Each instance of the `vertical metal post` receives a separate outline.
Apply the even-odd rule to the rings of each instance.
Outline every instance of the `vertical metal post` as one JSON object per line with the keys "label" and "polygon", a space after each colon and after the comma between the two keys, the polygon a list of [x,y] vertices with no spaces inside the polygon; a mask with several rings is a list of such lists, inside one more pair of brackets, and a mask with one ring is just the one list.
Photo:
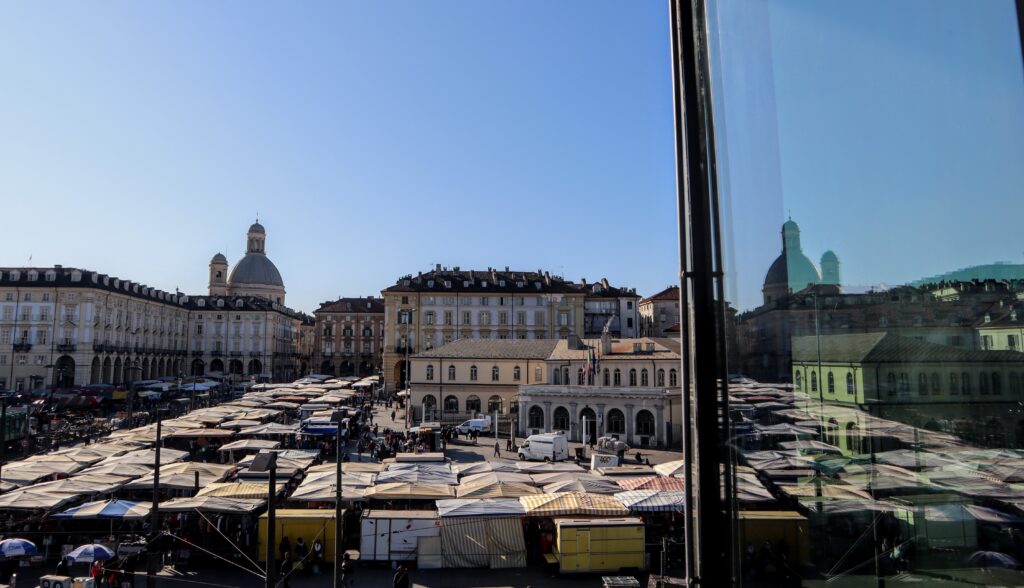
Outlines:
{"label": "vertical metal post", "polygon": [[157,407],[157,424],[156,429],[154,482],[151,512],[151,536],[148,549],[149,553],[147,561],[147,588],[156,588],[156,575],[159,570],[158,560],[159,554],[153,549],[161,533],[159,515],[160,453],[162,430],[162,412]]}
{"label": "vertical metal post", "polygon": [[[0,397],[0,480],[2,480],[2,467],[6,457],[7,433],[7,420],[6,416],[7,412],[7,404],[6,397]],[[0,492],[2,492],[2,487],[0,487]]]}
{"label": "vertical metal post", "polygon": [[334,584],[335,588],[342,588],[341,564],[343,548],[342,547],[342,502],[343,498],[342,485],[342,476],[343,472],[342,461],[342,447],[340,429],[340,418],[336,424],[336,481],[335,504],[335,526],[334,549]]}
{"label": "vertical metal post", "polygon": [[[731,531],[725,516],[730,509],[720,498],[721,475],[719,469],[724,431],[720,431],[719,363],[717,339],[725,334],[718,332],[716,314],[719,310],[716,300],[717,254],[714,195],[711,180],[713,173],[713,126],[710,121],[710,81],[707,62],[706,15],[704,0],[673,0],[670,5],[673,46],[672,57],[676,112],[677,182],[680,214],[681,300],[686,296],[691,306],[681,308],[681,316],[688,316],[686,337],[693,345],[682,361],[692,377],[694,403],[692,419],[697,460],[686,464],[685,475],[690,473],[691,463],[697,466],[696,488],[690,479],[687,488],[694,491],[694,500],[687,505],[693,518],[686,519],[693,525],[692,562],[687,566],[688,583],[704,586],[724,586],[731,583],[733,553],[729,548]],[[687,380],[684,390],[684,400],[691,384]]]}
{"label": "vertical metal post", "polygon": [[275,588],[276,582],[276,563],[275,559],[276,539],[276,464],[272,463],[269,469],[269,481],[267,535],[266,556],[266,588]]}

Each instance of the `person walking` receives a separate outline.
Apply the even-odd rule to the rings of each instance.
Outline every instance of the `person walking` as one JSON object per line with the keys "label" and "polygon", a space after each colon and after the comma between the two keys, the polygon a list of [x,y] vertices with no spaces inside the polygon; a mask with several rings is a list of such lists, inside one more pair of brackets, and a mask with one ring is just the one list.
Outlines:
{"label": "person walking", "polygon": [[409,588],[410,584],[408,572],[405,565],[399,565],[393,579],[393,588]]}
{"label": "person walking", "polygon": [[494,457],[500,458],[501,457],[500,446],[500,442],[496,441],[494,445]]}

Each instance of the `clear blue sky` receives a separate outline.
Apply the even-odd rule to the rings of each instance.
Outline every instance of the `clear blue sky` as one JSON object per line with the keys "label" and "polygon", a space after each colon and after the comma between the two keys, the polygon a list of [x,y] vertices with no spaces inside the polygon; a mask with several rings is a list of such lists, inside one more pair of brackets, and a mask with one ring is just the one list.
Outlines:
{"label": "clear blue sky", "polygon": [[221,250],[233,262],[243,254],[245,231],[258,212],[268,232],[267,251],[284,276],[290,306],[308,311],[332,296],[377,294],[403,274],[426,270],[435,263],[483,268],[491,266],[549,270],[571,279],[604,277],[650,294],[673,282],[677,252],[667,19],[664,2],[466,2],[216,2],[4,3],[0,8],[0,63],[5,89],[0,95],[0,192],[6,221],[0,235],[1,265],[55,264],[83,266],[173,290],[204,292],[210,256]]}
{"label": "clear blue sky", "polygon": [[[604,277],[648,295],[673,282],[677,266],[670,71],[665,1],[470,1],[426,2],[214,2],[4,3],[0,8],[0,131],[0,201],[3,207],[0,265],[75,265],[194,294],[205,290],[208,260],[219,250],[233,262],[244,252],[244,231],[258,213],[268,232],[267,251],[284,275],[291,306],[308,311],[332,296],[376,294],[399,276],[439,264],[547,269],[571,279]],[[788,211],[803,226],[805,250],[815,262],[828,247],[840,254],[847,283],[896,283],[975,263],[1022,258],[1019,226],[1024,200],[1024,86],[1010,0],[910,0],[872,3],[723,2],[721,36],[730,42],[722,56],[719,91],[735,98],[720,105],[730,232],[731,289],[741,309],[760,300],[760,281],[779,248],[778,230]]]}

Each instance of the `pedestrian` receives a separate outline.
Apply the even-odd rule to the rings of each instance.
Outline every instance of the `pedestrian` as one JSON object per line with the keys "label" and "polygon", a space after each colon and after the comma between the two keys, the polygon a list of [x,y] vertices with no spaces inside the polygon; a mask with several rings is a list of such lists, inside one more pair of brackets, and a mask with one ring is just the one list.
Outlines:
{"label": "pedestrian", "polygon": [[496,457],[500,458],[501,456],[500,448],[500,444],[497,440],[494,445],[494,457]]}
{"label": "pedestrian", "polygon": [[279,578],[280,585],[284,588],[290,588],[290,576],[293,568],[293,564],[290,552],[286,552],[281,562],[279,573],[280,577]]}
{"label": "pedestrian", "polygon": [[68,566],[67,559],[62,557],[56,567],[55,574],[57,576],[68,576]]}
{"label": "pedestrian", "polygon": [[396,411],[394,410],[392,410],[391,415],[391,420],[394,421],[395,421],[396,417]]}
{"label": "pedestrian", "polygon": [[405,565],[399,565],[393,579],[393,588],[409,588],[410,584],[409,579],[408,572]]}
{"label": "pedestrian", "polygon": [[324,560],[324,547],[322,541],[318,538],[314,541],[312,554],[313,556],[312,571],[316,574],[322,573],[320,568]]}
{"label": "pedestrian", "polygon": [[283,536],[279,544],[279,552],[283,562],[285,556],[291,552],[291,545],[290,541],[287,536]]}
{"label": "pedestrian", "polygon": [[309,552],[303,538],[298,537],[294,548],[297,565],[301,571],[308,571],[308,567],[305,562]]}
{"label": "pedestrian", "polygon": [[506,451],[512,452],[512,439],[510,438],[506,440]]}

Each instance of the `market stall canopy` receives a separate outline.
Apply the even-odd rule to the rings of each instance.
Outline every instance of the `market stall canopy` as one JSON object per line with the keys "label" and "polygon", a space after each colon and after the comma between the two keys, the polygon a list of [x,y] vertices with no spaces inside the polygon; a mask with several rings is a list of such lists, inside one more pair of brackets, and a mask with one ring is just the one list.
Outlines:
{"label": "market stall canopy", "polygon": [[222,439],[234,436],[235,432],[229,429],[221,428],[195,428],[191,429],[178,429],[164,435],[165,438],[180,438],[209,439],[218,438]]}
{"label": "market stall canopy", "polygon": [[615,499],[632,512],[685,512],[685,492],[672,490],[665,491],[653,490],[636,490],[620,492],[614,495]]}
{"label": "market stall canopy", "polygon": [[238,433],[241,436],[254,436],[277,435],[294,435],[298,430],[298,423],[287,425],[276,423],[270,423],[241,429]]}
{"label": "market stall canopy", "polygon": [[153,472],[153,467],[145,465],[135,464],[127,464],[109,463],[107,464],[94,466],[81,471],[79,475],[103,475],[124,476],[130,478],[134,478],[147,475]]}
{"label": "market stall canopy", "polygon": [[[269,493],[269,484],[258,482],[215,482],[204,487],[197,493],[196,497],[205,497],[205,496],[242,499],[266,499]],[[276,489],[276,494],[281,494],[288,485],[283,482],[278,482]]]}
{"label": "market stall canopy", "polygon": [[276,449],[280,446],[280,442],[268,440],[250,439],[244,439],[225,444],[218,449],[222,452],[255,450],[258,451],[266,449]]}
{"label": "market stall canopy", "polygon": [[436,501],[437,510],[440,517],[465,517],[488,516],[521,516],[525,514],[525,509],[519,500],[515,498],[485,498],[481,499],[449,499]]}
{"label": "market stall canopy", "polygon": [[69,509],[63,512],[51,516],[55,518],[91,519],[140,519],[149,515],[150,509],[148,505],[125,500],[112,499],[112,500],[89,502]]}
{"label": "market stall canopy", "polygon": [[655,472],[663,476],[682,476],[685,472],[685,460],[674,460],[660,464],[658,464],[653,466]]}
{"label": "market stall canopy", "polygon": [[543,486],[544,493],[575,492],[583,492],[588,493],[612,495],[623,491],[622,487],[618,485],[615,481],[606,477],[591,475],[576,476],[572,479],[552,482]]}
{"label": "market stall canopy", "polygon": [[478,461],[469,463],[453,464],[452,471],[462,476],[466,476],[476,474],[490,472],[522,472],[514,463],[501,461],[501,462]]}
{"label": "market stall canopy", "polygon": [[510,482],[523,483],[529,485],[537,485],[530,474],[518,472],[485,472],[475,474],[465,475],[460,479],[460,484],[476,484],[487,483]]}
{"label": "market stall canopy", "polygon": [[227,421],[219,425],[220,428],[227,429],[240,429],[251,428],[260,426],[262,422],[258,420],[239,419],[237,420],[233,420]]}
{"label": "market stall canopy", "polygon": [[617,483],[625,490],[684,490],[683,480],[673,477],[651,476],[645,477],[629,477],[617,480]]}
{"label": "market stall canopy", "polygon": [[88,495],[112,493],[130,481],[131,477],[121,477],[109,474],[79,474],[72,477],[49,482],[37,483],[31,487],[35,490],[46,492]]}
{"label": "market stall canopy", "polygon": [[520,471],[533,474],[534,473],[571,472],[583,473],[587,471],[580,466],[570,462],[516,462],[516,466]]}
{"label": "market stall canopy", "polygon": [[439,499],[456,498],[455,487],[446,484],[404,483],[385,483],[376,485],[366,490],[365,497],[375,499],[429,499],[434,500]]}
{"label": "market stall canopy", "polygon": [[604,516],[625,516],[630,513],[622,504],[611,496],[576,492],[566,492],[568,493],[540,494],[520,497],[519,499],[526,511],[527,516],[560,516],[564,515],[573,516],[581,515]]}
{"label": "market stall canopy", "polygon": [[464,483],[456,487],[456,493],[459,498],[515,498],[540,493],[539,489],[531,484],[519,482],[482,482],[475,483]]}
{"label": "market stall canopy", "polygon": [[429,466],[434,464],[391,464],[387,469],[379,473],[376,480],[378,484],[383,483],[435,484],[443,484],[454,485],[458,484],[458,476],[450,471],[446,463],[443,467],[409,467],[395,468],[390,466],[401,465]]}
{"label": "market stall canopy", "polygon": [[0,496],[0,509],[21,510],[51,510],[65,505],[79,498],[80,494],[49,493],[30,489],[18,489]]}
{"label": "market stall canopy", "polygon": [[193,511],[229,514],[246,514],[253,513],[266,505],[266,499],[245,499],[216,496],[200,496],[196,497],[176,498],[160,503],[159,507],[162,512],[186,512]]}
{"label": "market stall canopy", "polygon": [[[161,489],[190,490],[196,487],[196,474],[199,473],[198,482],[200,489],[213,483],[222,481],[236,469],[234,465],[226,465],[195,462],[180,462],[162,466],[160,470],[160,479],[159,484]],[[127,489],[153,489],[155,477],[151,472],[150,474],[126,485]]]}
{"label": "market stall canopy", "polygon": [[[156,457],[154,449],[143,449],[126,453],[122,455],[109,457],[98,464],[99,465],[115,464],[136,465],[147,465],[153,467],[156,465]],[[165,464],[180,461],[188,456],[188,452],[169,448],[161,448],[161,452],[160,456],[161,464]]]}

